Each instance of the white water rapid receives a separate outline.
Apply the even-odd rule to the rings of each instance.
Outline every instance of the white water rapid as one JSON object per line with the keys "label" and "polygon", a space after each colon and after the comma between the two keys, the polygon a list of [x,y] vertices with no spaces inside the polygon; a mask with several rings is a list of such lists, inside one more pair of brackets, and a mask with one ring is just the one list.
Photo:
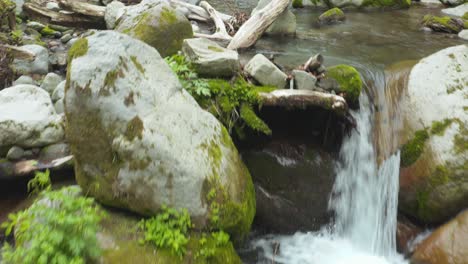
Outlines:
{"label": "white water rapid", "polygon": [[[378,167],[374,148],[372,144],[372,114],[367,97],[361,96],[361,110],[352,113],[357,122],[357,129],[344,141],[340,153],[340,163],[336,169],[337,174],[332,195],[328,207],[336,213],[334,225],[318,232],[298,233],[292,236],[277,236],[260,239],[254,242],[254,246],[262,248],[268,263],[301,264],[397,264],[408,263],[396,251],[396,239],[397,209],[398,195],[399,152],[389,157]],[[274,244],[279,244],[279,250],[274,250]]]}

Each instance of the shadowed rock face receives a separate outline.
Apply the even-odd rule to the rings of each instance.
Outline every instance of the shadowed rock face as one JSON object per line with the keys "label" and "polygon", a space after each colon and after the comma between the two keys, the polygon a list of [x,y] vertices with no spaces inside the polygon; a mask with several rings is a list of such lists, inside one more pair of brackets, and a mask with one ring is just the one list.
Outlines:
{"label": "shadowed rock face", "polygon": [[[211,114],[201,109],[193,98],[183,89],[176,76],[154,48],[126,35],[111,31],[103,31],[81,40],[72,47],[69,55],[71,59],[65,91],[65,112],[67,119],[67,135],[72,152],[76,159],[76,178],[81,187],[103,203],[143,214],[151,215],[159,211],[162,205],[178,208],[187,208],[198,228],[219,228],[231,233],[237,239],[248,233],[255,211],[254,191],[250,176],[226,130]],[[107,43],[113,43],[112,49],[108,49]]]}

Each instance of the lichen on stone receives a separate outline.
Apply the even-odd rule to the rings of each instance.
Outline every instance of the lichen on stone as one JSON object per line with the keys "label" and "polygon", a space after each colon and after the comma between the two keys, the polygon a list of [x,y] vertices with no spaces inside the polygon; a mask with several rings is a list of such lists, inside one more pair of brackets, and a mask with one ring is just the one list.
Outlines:
{"label": "lichen on stone", "polygon": [[429,132],[428,134],[427,130],[423,129],[424,130],[419,130],[415,132],[414,137],[410,140],[404,145],[403,146],[401,150],[401,166],[403,167],[407,167],[413,164],[419,158],[423,151],[425,146],[425,143],[429,137]]}

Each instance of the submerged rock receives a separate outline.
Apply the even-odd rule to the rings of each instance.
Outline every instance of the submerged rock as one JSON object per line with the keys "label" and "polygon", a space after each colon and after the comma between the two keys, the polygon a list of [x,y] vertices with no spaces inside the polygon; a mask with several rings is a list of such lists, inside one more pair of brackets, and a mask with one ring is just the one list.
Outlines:
{"label": "submerged rock", "polygon": [[332,24],[344,21],[346,19],[345,15],[341,9],[335,7],[335,8],[330,9],[320,15],[318,19],[319,23],[326,24]]}
{"label": "submerged rock", "polygon": [[185,39],[183,45],[182,50],[187,59],[196,67],[197,72],[202,76],[215,77],[213,78],[222,77],[231,77],[240,71],[239,54],[235,51],[220,47],[216,42],[203,38],[197,38],[195,39]]}
{"label": "submerged rock", "polygon": [[10,147],[14,145],[28,148],[31,147],[40,147],[61,141],[65,135],[61,123],[61,117],[56,113],[48,93],[39,87],[31,85],[17,85],[0,91],[0,148],[5,147]]}
{"label": "submerged rock", "polygon": [[162,205],[178,208],[187,208],[197,228],[220,229],[230,233],[235,239],[243,238],[249,231],[255,212],[255,196],[251,178],[237,151],[226,129],[209,113],[201,109],[193,98],[183,89],[176,76],[166,63],[152,47],[130,37],[113,31],[103,31],[78,41],[71,49],[69,56],[73,59],[70,63],[65,93],[65,109],[67,124],[67,138],[76,161],[75,173],[77,181],[84,190],[105,204],[126,209],[149,216],[159,211]]}
{"label": "submerged rock", "polygon": [[417,246],[415,251],[411,258],[411,263],[420,264],[420,263],[429,264],[450,264],[448,263],[459,264],[466,263],[468,259],[468,211],[467,209],[449,222],[438,228],[427,238],[422,243]]}
{"label": "submerged rock", "polygon": [[285,88],[286,84],[287,75],[278,68],[278,67],[262,54],[257,54],[245,65],[244,70],[257,81],[262,85],[267,86],[274,86],[280,89]]}
{"label": "submerged rock", "polygon": [[404,92],[400,107],[402,120],[404,125],[400,133],[398,142],[402,145],[401,152],[401,161],[399,203],[400,210],[407,215],[425,223],[439,223],[452,217],[468,206],[468,179],[467,175],[468,153],[468,115],[466,111],[466,96],[468,89],[468,46],[461,45],[444,49],[423,59],[413,67],[410,74],[407,88]]}
{"label": "submerged rock", "polygon": [[120,17],[116,26],[115,30],[129,35],[144,42],[157,49],[160,55],[164,57],[172,55],[181,49],[183,40],[193,36],[192,27],[187,18],[179,12],[176,12],[167,2],[160,0],[144,0],[139,4],[127,7],[125,10],[125,14]]}
{"label": "submerged rock", "polygon": [[423,23],[422,21],[423,26],[427,27],[437,32],[456,33],[460,32],[463,28],[463,21],[459,19],[452,18],[448,16],[441,17],[430,15],[426,15],[423,19]]}

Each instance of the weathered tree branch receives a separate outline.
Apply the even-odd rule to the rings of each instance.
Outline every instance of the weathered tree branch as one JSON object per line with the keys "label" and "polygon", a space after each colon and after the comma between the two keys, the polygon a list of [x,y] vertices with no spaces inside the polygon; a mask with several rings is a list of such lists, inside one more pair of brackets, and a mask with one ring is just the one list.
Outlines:
{"label": "weathered tree branch", "polygon": [[259,95],[262,101],[262,105],[267,106],[277,106],[284,107],[290,109],[298,108],[303,109],[309,106],[315,106],[320,107],[324,109],[330,110],[340,115],[345,115],[348,109],[348,105],[343,97],[331,94],[307,90],[301,90],[282,89],[267,93],[260,93]]}
{"label": "weathered tree branch", "polygon": [[290,0],[273,0],[263,8],[257,12],[248,20],[242,25],[229,44],[227,49],[232,49],[247,48],[255,44],[255,43],[267,29],[276,19],[288,6]]}
{"label": "weathered tree branch", "polygon": [[227,32],[225,25],[223,21],[218,15],[218,14],[214,8],[207,2],[206,1],[202,1],[201,3],[200,1],[200,7],[204,8],[214,22],[216,29],[215,33],[211,35],[201,34],[196,34],[196,36],[201,37],[203,37],[218,40],[226,40],[228,41],[232,39],[232,38]]}
{"label": "weathered tree branch", "polygon": [[[186,9],[191,12],[187,15],[187,18],[191,20],[195,20],[203,22],[208,22],[212,19],[210,15],[207,11],[207,10],[199,6],[193,5],[182,1],[176,0],[171,0],[170,3],[173,8],[181,7],[186,8]],[[217,16],[221,18],[223,22],[228,22],[232,17],[229,15],[221,13],[215,10],[214,10]]]}

